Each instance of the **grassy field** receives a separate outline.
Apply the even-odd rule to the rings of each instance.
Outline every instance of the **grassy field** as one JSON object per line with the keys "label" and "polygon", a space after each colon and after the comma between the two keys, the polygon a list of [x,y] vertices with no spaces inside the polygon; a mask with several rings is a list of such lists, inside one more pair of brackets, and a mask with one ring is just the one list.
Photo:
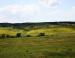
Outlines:
{"label": "grassy field", "polygon": [[[0,39],[0,58],[75,58],[75,30],[71,28],[64,28],[60,27],[62,28],[47,28],[41,29],[43,28],[39,29],[35,29],[27,31],[26,32],[23,28],[23,30],[8,28],[0,28],[0,34],[4,33],[2,32],[13,35],[14,33],[14,35],[18,32],[20,32],[24,35],[28,34],[33,36],[31,37],[26,37],[14,38],[10,38]],[[40,33],[42,32],[46,34],[46,36],[36,36]]]}
{"label": "grassy field", "polygon": [[65,27],[56,27],[52,28],[54,27],[50,28],[45,28],[47,27],[43,28],[44,27],[35,29],[34,28],[27,31],[26,29],[19,29],[15,28],[15,29],[11,27],[12,28],[8,27],[9,28],[5,27],[0,27],[0,34],[7,34],[12,35],[16,35],[16,33],[21,33],[23,35],[27,35],[36,36],[40,33],[44,33],[49,36],[51,35],[58,34],[62,33],[61,34],[63,33],[67,33],[67,34],[71,33],[75,33],[75,29],[73,28],[67,27],[69,28]]}

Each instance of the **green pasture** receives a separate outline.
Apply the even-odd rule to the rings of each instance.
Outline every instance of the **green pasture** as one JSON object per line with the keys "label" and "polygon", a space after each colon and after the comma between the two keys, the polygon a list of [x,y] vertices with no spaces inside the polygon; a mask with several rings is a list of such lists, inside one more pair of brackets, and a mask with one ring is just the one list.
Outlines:
{"label": "green pasture", "polygon": [[[20,29],[6,28],[0,28],[0,34],[4,34],[2,33],[7,34],[14,35],[19,32],[23,34],[24,35],[33,35],[30,37],[26,37],[12,38],[4,38],[2,39],[1,37],[0,42],[0,58],[75,58],[75,30],[73,28],[69,28],[63,27],[61,28],[45,28],[35,29],[27,31],[24,29]],[[36,36],[40,33],[44,33],[47,35],[45,36]]]}

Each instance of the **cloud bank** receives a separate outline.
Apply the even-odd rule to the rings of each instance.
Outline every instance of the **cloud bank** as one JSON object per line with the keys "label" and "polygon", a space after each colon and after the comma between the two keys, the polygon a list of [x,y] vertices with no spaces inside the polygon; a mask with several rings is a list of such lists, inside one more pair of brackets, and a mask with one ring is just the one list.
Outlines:
{"label": "cloud bank", "polygon": [[[2,7],[0,7],[0,22],[11,22],[9,23],[18,22],[44,22],[59,21],[75,21],[74,19],[75,17],[75,5],[71,5],[71,9],[67,4],[64,4],[68,6],[69,7],[65,7],[63,3],[63,1],[66,1],[64,0],[35,0],[36,2],[36,4],[33,0],[32,3],[28,4],[29,3],[25,4],[16,4],[12,3],[14,4],[5,5]],[[61,6],[62,3],[63,6]]]}
{"label": "cloud bank", "polygon": [[39,0],[40,4],[45,6],[46,7],[50,7],[48,8],[52,7],[56,7],[60,4],[61,4],[63,0]]}
{"label": "cloud bank", "polygon": [[14,4],[12,5],[8,5],[2,8],[0,8],[0,12],[8,12],[12,14],[31,14],[35,13],[39,11],[39,7],[36,5],[31,4],[33,5],[20,5]]}

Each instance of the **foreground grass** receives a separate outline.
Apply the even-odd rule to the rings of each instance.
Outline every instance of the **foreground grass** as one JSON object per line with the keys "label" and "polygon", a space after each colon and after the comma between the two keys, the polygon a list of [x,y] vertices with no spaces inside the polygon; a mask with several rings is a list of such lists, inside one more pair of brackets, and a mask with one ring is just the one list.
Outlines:
{"label": "foreground grass", "polygon": [[14,38],[0,39],[0,58],[75,58],[75,35],[73,34],[74,35],[70,34],[66,35],[67,34],[60,35],[62,34],[56,34],[58,35],[51,36],[37,37],[30,37],[18,38]]}

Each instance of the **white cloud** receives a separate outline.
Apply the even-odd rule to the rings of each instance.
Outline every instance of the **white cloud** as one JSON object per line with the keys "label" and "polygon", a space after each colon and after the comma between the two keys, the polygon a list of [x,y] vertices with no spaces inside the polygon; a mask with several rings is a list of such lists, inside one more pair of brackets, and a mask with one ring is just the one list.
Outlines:
{"label": "white cloud", "polygon": [[41,4],[47,7],[56,7],[60,4],[62,4],[60,3],[64,0],[39,0],[40,4]]}
{"label": "white cloud", "polygon": [[[53,10],[48,12],[42,11],[43,10],[38,7],[40,6],[35,5],[31,4],[33,5],[9,5],[2,8],[0,8],[0,12],[4,12],[3,14],[4,16],[0,16],[0,22],[11,22],[9,23],[18,22],[43,22],[56,21],[75,21],[74,19],[75,17],[75,6],[72,7],[72,9],[68,9],[67,11],[65,10],[59,10],[61,9]],[[52,1],[50,0],[51,2],[47,2],[50,3],[45,6],[53,7],[56,5],[52,5],[56,3],[59,4],[61,3],[57,2],[56,1],[60,1],[59,0],[52,0]],[[7,13],[10,15],[8,15],[6,14],[5,16],[5,11]],[[11,14],[18,14],[13,16]],[[55,1],[54,3],[53,1]],[[41,9],[41,13],[40,11]],[[46,1],[47,0],[45,0],[45,1]],[[45,3],[45,2],[44,1],[44,3]],[[15,18],[14,19],[14,17],[15,17]]]}
{"label": "white cloud", "polygon": [[35,13],[39,11],[39,7],[36,5],[10,5],[6,6],[2,8],[0,8],[0,12],[10,12],[12,14],[31,14]]}
{"label": "white cloud", "polygon": [[0,22],[12,22],[10,23],[17,22],[21,22],[29,20],[27,19],[25,19],[25,18],[33,16],[36,16],[34,14],[38,13],[40,10],[39,6],[33,4],[29,5],[16,5],[12,4],[14,5],[7,5],[1,8],[0,9]]}

